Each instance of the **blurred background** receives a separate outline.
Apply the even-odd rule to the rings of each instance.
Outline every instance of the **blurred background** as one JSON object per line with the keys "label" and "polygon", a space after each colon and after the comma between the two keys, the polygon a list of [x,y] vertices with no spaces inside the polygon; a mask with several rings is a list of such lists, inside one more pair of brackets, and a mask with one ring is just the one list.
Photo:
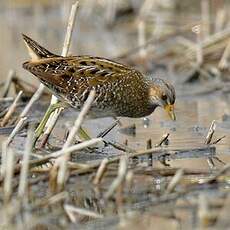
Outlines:
{"label": "blurred background", "polygon": [[[230,24],[229,16],[230,8],[230,2],[227,0],[186,0],[182,1],[178,0],[87,0],[80,0],[80,5],[74,30],[71,49],[70,53],[75,55],[86,54],[108,57],[113,59],[127,54],[123,57],[124,61],[129,62],[134,65],[138,65],[143,71],[150,72],[155,69],[154,63],[172,64],[174,68],[180,66],[184,68],[196,60],[196,54],[194,57],[194,47],[198,40],[203,40],[223,30],[229,30]],[[0,51],[2,55],[0,57],[0,79],[5,79],[8,73],[9,69],[15,69],[20,77],[25,78],[26,72],[22,70],[21,65],[28,56],[21,37],[21,33],[25,33],[54,52],[61,53],[62,46],[64,39],[68,17],[70,10],[72,0],[10,0],[8,1],[0,1],[0,26],[1,30],[0,43]],[[219,61],[227,42],[226,36],[229,40],[229,33],[225,33],[223,38],[224,40],[215,51],[215,55],[219,55]],[[189,58],[190,63],[186,62],[186,66],[181,61],[181,55],[185,56]],[[142,45],[146,46],[141,49],[137,48]],[[196,32],[200,32],[198,36]]]}

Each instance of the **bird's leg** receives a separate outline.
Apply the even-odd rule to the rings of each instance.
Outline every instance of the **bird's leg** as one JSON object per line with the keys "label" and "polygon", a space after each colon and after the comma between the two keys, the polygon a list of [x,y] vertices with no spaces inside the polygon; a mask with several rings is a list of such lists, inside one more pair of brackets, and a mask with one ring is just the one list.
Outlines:
{"label": "bird's leg", "polygon": [[[50,116],[55,110],[59,108],[64,107],[64,104],[61,102],[57,102],[59,103],[52,104],[50,105],[41,121],[37,128],[36,127],[35,134],[33,142],[33,147],[34,147],[38,139],[42,134],[46,124]],[[78,133],[79,137],[83,140],[90,140],[91,138],[87,131],[80,126]]]}
{"label": "bird's leg", "polygon": [[35,131],[35,134],[33,142],[33,147],[34,147],[38,139],[41,135],[42,134],[46,124],[51,114],[57,109],[61,107],[64,107],[62,102],[57,102],[59,103],[52,104],[49,106],[46,112],[38,126]]}
{"label": "bird's leg", "polygon": [[81,125],[78,132],[79,137],[84,140],[89,140],[92,138],[90,136],[85,129],[81,128],[83,127]]}

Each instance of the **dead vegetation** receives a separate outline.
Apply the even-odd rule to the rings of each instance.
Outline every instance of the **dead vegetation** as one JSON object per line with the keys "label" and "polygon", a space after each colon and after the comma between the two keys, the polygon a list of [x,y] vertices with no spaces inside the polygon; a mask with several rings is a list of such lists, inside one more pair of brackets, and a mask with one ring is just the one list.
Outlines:
{"label": "dead vegetation", "polygon": [[[76,142],[76,135],[86,115],[95,94],[91,92],[84,106],[71,129],[67,131],[66,140],[61,140],[57,150],[53,150],[47,142],[60,111],[48,123],[47,128],[39,142],[41,149],[33,149],[34,123],[29,116],[32,107],[42,96],[42,100],[47,101],[47,95],[42,84],[37,90],[31,85],[18,78],[15,70],[10,70],[6,81],[1,83],[0,114],[0,134],[5,136],[1,149],[0,199],[1,207],[0,211],[1,221],[0,226],[4,229],[23,228],[32,229],[65,228],[108,229],[112,228],[129,229],[159,229],[169,226],[175,229],[195,228],[200,229],[223,229],[230,225],[227,217],[229,204],[229,173],[230,165],[219,158],[216,145],[225,137],[218,132],[219,138],[213,139],[217,124],[213,121],[205,137],[201,137],[204,144],[199,148],[187,145],[182,149],[171,148],[167,146],[170,136],[170,132],[165,134],[157,140],[146,139],[146,149],[140,150],[128,145],[128,140],[124,144],[111,140],[106,140],[105,136],[109,134],[120,121],[108,125],[107,129],[95,138],[80,143]],[[219,5],[215,12],[215,18],[211,12],[211,1],[201,0],[201,14],[195,20],[190,15],[170,14],[179,11],[177,1],[172,5],[146,0],[139,9],[134,3],[123,4],[124,1],[110,1],[99,4],[98,1],[88,0],[79,7],[89,16],[95,7],[106,11],[105,18],[106,25],[111,30],[121,24],[121,18],[126,17],[131,18],[135,23],[130,22],[137,32],[135,38],[138,42],[137,46],[120,55],[112,58],[137,66],[147,73],[154,73],[156,66],[167,70],[177,84],[185,85],[190,84],[192,89],[197,82],[203,86],[189,92],[183,92],[184,95],[212,94],[217,91],[229,93],[230,89],[229,81],[230,71],[229,65],[230,39],[228,4]],[[189,160],[193,158],[207,159],[209,169],[200,168],[194,169],[187,167],[178,168],[170,166],[170,162],[180,158]],[[72,7],[70,15],[62,55],[67,56],[78,5],[77,1]],[[23,150],[12,145],[16,137],[23,132],[25,134]],[[96,160],[91,160],[91,152],[101,152],[108,151],[108,155]],[[76,160],[78,156],[82,154],[88,156],[87,160]],[[16,94],[9,93],[13,86]],[[56,99],[52,99],[51,104],[56,103]],[[182,17],[185,23],[178,21]],[[156,166],[156,162],[160,162],[161,166]],[[215,162],[219,163],[217,168]]]}

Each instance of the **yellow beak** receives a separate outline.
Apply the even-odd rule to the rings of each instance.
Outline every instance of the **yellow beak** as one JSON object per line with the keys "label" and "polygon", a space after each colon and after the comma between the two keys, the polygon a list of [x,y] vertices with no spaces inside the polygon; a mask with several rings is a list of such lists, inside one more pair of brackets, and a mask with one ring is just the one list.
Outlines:
{"label": "yellow beak", "polygon": [[176,120],[176,117],[174,111],[174,105],[167,104],[164,108],[167,113],[172,120]]}

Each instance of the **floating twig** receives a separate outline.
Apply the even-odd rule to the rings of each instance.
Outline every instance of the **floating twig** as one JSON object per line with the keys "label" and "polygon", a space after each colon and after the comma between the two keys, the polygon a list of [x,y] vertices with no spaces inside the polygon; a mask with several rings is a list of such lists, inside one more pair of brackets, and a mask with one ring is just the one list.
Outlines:
{"label": "floating twig", "polygon": [[225,135],[221,137],[211,143],[211,145],[214,145],[218,143],[227,136],[225,136]]}
{"label": "floating twig", "polygon": [[155,147],[160,147],[162,144],[167,142],[168,140],[168,138],[170,134],[168,133],[167,133],[163,135],[159,142],[160,143],[155,144]]}
{"label": "floating twig", "polygon": [[[168,176],[174,176],[179,169],[180,168],[152,168],[146,167],[148,168],[143,167],[145,168],[140,168],[134,169],[134,174],[146,175],[157,176],[167,177]],[[184,174],[185,175],[206,175],[210,174],[210,170],[208,169],[195,169],[183,168]]]}
{"label": "floating twig", "polygon": [[106,141],[106,144],[110,145],[116,149],[124,152],[129,153],[136,152],[135,150],[127,146],[127,145],[116,142]]}
{"label": "floating twig", "polygon": [[103,131],[97,135],[97,137],[101,137],[104,138],[111,130],[117,126],[120,120],[121,119],[118,119],[114,122],[107,128]]}
{"label": "floating twig", "polygon": [[218,172],[213,176],[210,178],[202,180],[202,183],[211,183],[217,180],[218,178],[219,177],[226,173],[229,169],[230,171],[230,165],[229,163],[227,164]]}

